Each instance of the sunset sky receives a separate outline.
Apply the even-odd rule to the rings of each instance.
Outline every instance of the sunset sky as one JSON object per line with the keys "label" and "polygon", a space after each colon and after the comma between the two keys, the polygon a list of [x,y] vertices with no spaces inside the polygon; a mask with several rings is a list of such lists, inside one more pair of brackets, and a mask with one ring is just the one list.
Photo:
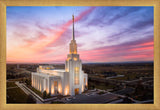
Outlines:
{"label": "sunset sky", "polygon": [[153,30],[153,7],[77,7],[26,7],[20,6],[22,7],[7,7],[7,63],[64,63],[66,58],[69,53],[69,44],[72,38],[72,14],[76,15],[75,16],[75,37],[78,47],[78,52],[83,63],[111,62],[118,62],[141,61],[153,61]]}

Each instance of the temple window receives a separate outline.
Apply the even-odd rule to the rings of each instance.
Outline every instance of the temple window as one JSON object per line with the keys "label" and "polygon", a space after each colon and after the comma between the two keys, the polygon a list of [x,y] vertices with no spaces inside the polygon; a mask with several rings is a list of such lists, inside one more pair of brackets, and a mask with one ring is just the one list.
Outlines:
{"label": "temple window", "polygon": [[78,58],[74,57],[74,61],[77,61],[77,59]]}
{"label": "temple window", "polygon": [[75,67],[74,72],[74,81],[75,85],[78,85],[79,83],[79,68],[77,67]]}

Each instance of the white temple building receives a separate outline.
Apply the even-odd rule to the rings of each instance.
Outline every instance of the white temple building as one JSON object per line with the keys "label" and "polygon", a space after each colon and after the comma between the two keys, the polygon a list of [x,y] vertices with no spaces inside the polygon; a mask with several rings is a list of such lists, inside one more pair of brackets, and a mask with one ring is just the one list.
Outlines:
{"label": "white temple building", "polygon": [[70,95],[81,94],[86,88],[87,90],[88,80],[88,75],[82,71],[82,63],[79,57],[79,54],[77,54],[77,46],[74,34],[74,15],[73,18],[73,30],[72,41],[71,39],[69,54],[67,55],[67,59],[65,63],[65,69],[56,69],[52,66],[40,66],[37,68],[37,72],[32,72],[31,76],[32,82],[32,86],[38,90],[42,92],[46,91],[46,92],[51,94],[52,95],[60,94],[65,95]]}

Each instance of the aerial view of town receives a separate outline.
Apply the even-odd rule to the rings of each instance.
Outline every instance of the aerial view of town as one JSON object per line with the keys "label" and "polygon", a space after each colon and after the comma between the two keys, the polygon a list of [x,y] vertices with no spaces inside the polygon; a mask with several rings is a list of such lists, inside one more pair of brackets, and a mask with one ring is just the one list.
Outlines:
{"label": "aerial view of town", "polygon": [[153,46],[153,7],[106,7],[65,7],[61,6],[53,7],[27,7],[7,6],[7,48],[6,95],[6,100],[7,104],[23,104],[27,103],[36,104],[139,104],[154,103],[154,77]]}

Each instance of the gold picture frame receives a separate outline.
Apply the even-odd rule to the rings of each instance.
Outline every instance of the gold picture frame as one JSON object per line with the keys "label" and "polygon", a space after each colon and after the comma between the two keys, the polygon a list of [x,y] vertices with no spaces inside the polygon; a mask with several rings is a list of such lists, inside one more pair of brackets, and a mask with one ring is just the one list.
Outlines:
{"label": "gold picture frame", "polygon": [[[77,110],[101,110],[105,109],[114,110],[129,110],[127,109],[134,110],[156,110],[160,109],[160,93],[159,95],[160,87],[160,31],[159,33],[160,27],[160,1],[158,0],[0,0],[0,79],[1,77],[0,84],[0,109],[3,110],[13,110],[11,109],[18,110],[31,110],[29,109],[46,110],[53,109],[64,110],[68,109],[68,110],[72,109]],[[7,104],[6,101],[6,7],[8,6],[153,6],[154,8],[154,103],[152,104]]]}

